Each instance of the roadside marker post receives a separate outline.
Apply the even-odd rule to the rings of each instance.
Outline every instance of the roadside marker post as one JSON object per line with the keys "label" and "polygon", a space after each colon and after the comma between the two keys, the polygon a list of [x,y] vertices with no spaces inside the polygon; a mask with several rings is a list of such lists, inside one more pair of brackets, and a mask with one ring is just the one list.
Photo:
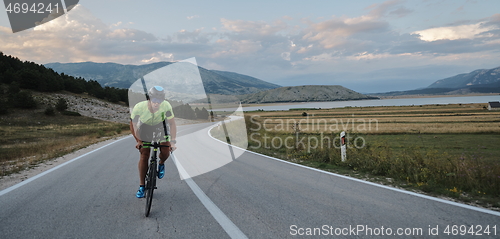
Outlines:
{"label": "roadside marker post", "polygon": [[341,149],[341,156],[342,162],[345,162],[346,158],[346,142],[345,138],[346,134],[343,130],[340,134],[340,139],[341,143],[340,141]]}

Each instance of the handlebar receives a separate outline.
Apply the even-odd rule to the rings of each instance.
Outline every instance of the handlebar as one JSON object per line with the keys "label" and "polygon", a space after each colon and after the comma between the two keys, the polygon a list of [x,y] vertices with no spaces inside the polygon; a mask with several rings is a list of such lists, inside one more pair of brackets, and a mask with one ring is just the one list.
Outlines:
{"label": "handlebar", "polygon": [[158,142],[152,142],[150,143],[149,143],[145,145],[144,144],[143,142],[143,144],[139,149],[143,148],[143,146],[149,146],[147,147],[153,148],[170,147],[172,146],[166,145],[162,145]]}

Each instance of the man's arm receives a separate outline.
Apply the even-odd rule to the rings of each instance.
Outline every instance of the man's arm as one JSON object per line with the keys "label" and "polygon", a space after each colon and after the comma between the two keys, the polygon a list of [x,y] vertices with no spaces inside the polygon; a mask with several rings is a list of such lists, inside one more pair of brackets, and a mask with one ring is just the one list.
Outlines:
{"label": "man's arm", "polygon": [[137,132],[138,132],[136,128],[136,125],[139,119],[139,117],[137,116],[132,119],[133,118],[130,118],[130,122],[129,127],[130,125],[130,130],[133,136],[136,140],[137,141],[139,142],[140,140],[138,136],[137,137]]}
{"label": "man's arm", "polygon": [[170,127],[170,132],[171,140],[176,140],[176,125],[175,118],[173,118],[168,120]]}
{"label": "man's arm", "polygon": [[136,132],[137,132],[134,126],[134,123],[132,119],[130,121],[129,127],[130,125],[130,130],[137,143],[136,148],[139,149],[142,147],[142,142],[137,136]]}

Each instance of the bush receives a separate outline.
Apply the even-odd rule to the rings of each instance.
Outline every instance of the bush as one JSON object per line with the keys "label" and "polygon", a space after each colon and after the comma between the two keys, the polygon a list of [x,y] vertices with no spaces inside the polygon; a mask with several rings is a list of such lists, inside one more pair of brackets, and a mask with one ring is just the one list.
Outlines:
{"label": "bush", "polygon": [[81,114],[77,112],[69,111],[63,111],[62,113],[63,115],[74,116],[81,116]]}
{"label": "bush", "polygon": [[0,115],[3,115],[8,113],[8,106],[7,101],[1,98],[0,99]]}
{"label": "bush", "polygon": [[66,100],[63,98],[59,98],[57,103],[56,105],[56,109],[59,111],[64,111],[68,109],[68,105]]}
{"label": "bush", "polygon": [[13,107],[18,108],[28,109],[32,109],[37,107],[37,104],[30,92],[26,91],[20,91],[19,93],[15,94],[10,97],[10,102]]}
{"label": "bush", "polygon": [[49,106],[44,112],[45,115],[49,116],[53,116],[55,115],[55,111],[53,107],[51,106]]}

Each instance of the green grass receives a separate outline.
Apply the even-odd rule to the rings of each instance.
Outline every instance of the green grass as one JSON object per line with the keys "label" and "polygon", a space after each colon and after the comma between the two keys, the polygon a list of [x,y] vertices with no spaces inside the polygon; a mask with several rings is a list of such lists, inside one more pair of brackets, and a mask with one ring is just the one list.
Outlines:
{"label": "green grass", "polygon": [[[452,197],[464,201],[473,201],[488,206],[500,207],[500,160],[497,155],[500,155],[500,148],[496,147],[500,135],[484,135],[472,134],[454,135],[437,134],[433,135],[357,135],[353,137],[366,137],[366,146],[358,149],[354,147],[347,150],[347,160],[342,162],[340,156],[340,149],[325,145],[309,150],[305,148],[292,149],[284,147],[279,148],[265,147],[263,139],[254,135],[253,141],[249,141],[249,150],[320,169],[365,179],[377,179],[372,181],[387,183],[386,178],[392,178],[391,183],[403,187],[420,190],[431,194]],[[279,133],[268,133],[266,137],[274,138],[279,137],[283,139],[294,135]],[[321,137],[314,134],[302,134],[306,137]],[[260,140],[261,144],[254,141]]]}
{"label": "green grass", "polygon": [[458,158],[467,156],[470,157],[476,156],[494,162],[500,162],[499,154],[500,156],[500,134],[496,134],[492,133],[488,134],[472,134],[391,134],[369,135],[362,135],[366,141],[373,144],[379,142],[386,143],[390,149],[396,153],[402,153],[405,149],[412,148],[419,150],[423,154],[433,151],[444,152],[451,156],[458,157]]}

